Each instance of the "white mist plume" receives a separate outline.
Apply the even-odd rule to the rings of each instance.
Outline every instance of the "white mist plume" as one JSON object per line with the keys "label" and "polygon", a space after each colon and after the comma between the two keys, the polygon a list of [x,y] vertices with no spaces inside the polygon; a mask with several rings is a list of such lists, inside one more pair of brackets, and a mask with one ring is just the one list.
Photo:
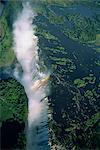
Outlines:
{"label": "white mist plume", "polygon": [[[40,150],[45,148],[46,150],[49,149],[48,142],[48,129],[47,124],[48,120],[47,113],[47,102],[41,102],[41,101],[46,95],[46,91],[48,91],[47,84],[49,78],[49,74],[47,73],[42,73],[38,70],[40,70],[38,63],[39,62],[38,53],[38,39],[36,35],[35,37],[35,26],[33,26],[33,19],[34,19],[36,15],[32,10],[29,5],[30,4],[27,4],[23,6],[23,10],[22,11],[18,16],[17,20],[14,22],[13,27],[14,50],[18,61],[19,61],[20,65],[16,65],[16,67],[14,71],[14,75],[19,82],[23,85],[28,98],[28,119],[27,138],[27,150]],[[38,143],[44,143],[44,139],[45,141],[45,146]],[[39,134],[37,134],[37,130],[39,126]],[[23,71],[20,74],[19,68]],[[20,67],[21,64],[22,69]]]}
{"label": "white mist plume", "polygon": [[[36,15],[32,10],[29,5],[30,4],[26,4],[23,9],[21,13],[18,17],[16,21],[14,22],[13,27],[14,46],[14,50],[17,58],[22,67],[23,73],[23,74],[20,80],[25,89],[27,96],[29,100],[28,105],[29,112],[28,117],[28,123],[29,127],[31,126],[34,121],[36,123],[38,120],[40,115],[43,108],[43,104],[40,103],[41,99],[46,96],[45,92],[45,90],[44,88],[40,88],[37,90],[33,90],[32,86],[33,87],[35,83],[39,78],[43,78],[47,76],[48,75],[42,74],[37,70],[39,70],[38,61],[39,61],[38,56],[38,48],[37,43],[38,45],[38,39],[36,35],[35,37],[35,26],[32,25],[33,20]],[[15,69],[15,75],[18,79],[18,71],[19,70]],[[35,77],[33,80],[33,75],[35,75]]]}
{"label": "white mist plume", "polygon": [[[13,26],[14,28],[14,32],[13,30],[14,36],[14,48],[17,58],[20,63],[22,67],[24,72],[29,73],[29,74],[32,73],[32,59],[35,63],[36,59],[38,59],[37,50],[38,49],[37,44],[38,39],[37,38],[34,34],[36,32],[32,29],[34,28],[32,25],[32,20],[34,19],[35,15],[32,11],[29,5],[27,3],[27,7],[26,4],[23,9],[21,14],[18,16],[17,20],[14,24]],[[33,59],[34,57],[34,61]]]}

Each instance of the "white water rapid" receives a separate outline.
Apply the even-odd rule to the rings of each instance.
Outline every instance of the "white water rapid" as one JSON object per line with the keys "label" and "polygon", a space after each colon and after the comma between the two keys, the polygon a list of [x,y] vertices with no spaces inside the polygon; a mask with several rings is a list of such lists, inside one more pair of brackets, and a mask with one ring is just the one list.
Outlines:
{"label": "white water rapid", "polygon": [[26,93],[28,98],[28,116],[27,135],[27,150],[49,150],[48,139],[48,115],[47,100],[46,95],[46,91],[49,78],[49,74],[40,72],[40,68],[38,64],[39,60],[38,53],[39,46],[38,48],[38,38],[35,34],[35,25],[33,25],[33,19],[34,19],[36,15],[31,8],[29,4],[25,4],[22,11],[18,16],[16,21],[14,22],[13,27],[13,37],[14,41],[13,48],[16,55],[16,57],[22,68],[22,76],[20,77],[19,75],[18,68],[15,68],[15,72],[14,73],[15,77],[19,80],[24,87]]}

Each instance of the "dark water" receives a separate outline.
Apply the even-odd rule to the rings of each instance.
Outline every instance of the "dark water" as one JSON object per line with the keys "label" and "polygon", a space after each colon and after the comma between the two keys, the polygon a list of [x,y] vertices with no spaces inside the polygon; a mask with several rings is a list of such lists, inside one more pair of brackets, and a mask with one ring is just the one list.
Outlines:
{"label": "dark water", "polygon": [[0,17],[2,15],[3,9],[4,8],[3,4],[0,4]]}
{"label": "dark water", "polygon": [[[66,51],[68,54],[67,56],[73,60],[76,66],[76,69],[72,75],[70,73],[70,80],[73,80],[77,78],[82,78],[80,77],[86,76],[90,73],[93,73],[98,79],[99,75],[99,71],[98,70],[99,68],[94,62],[98,60],[99,59],[99,55],[95,52],[95,50],[91,48],[86,45],[80,44],[80,43],[73,40],[64,35],[61,30],[62,30],[62,26],[55,25],[50,23],[48,19],[48,17],[40,16],[37,19],[37,26],[48,31],[52,34],[56,36],[59,40],[61,45],[66,49]],[[6,122],[8,123],[4,123],[2,127],[2,148],[5,148],[5,144],[6,145],[8,146],[6,148],[12,147],[12,143],[16,143],[17,142],[18,134],[18,130],[20,133],[20,128],[22,128],[23,127],[19,125],[18,122],[14,122],[12,123]],[[48,121],[47,116],[45,115],[47,112],[41,117],[46,116],[46,118],[44,119],[42,118],[40,122],[40,125],[34,130],[37,132],[38,144],[37,142],[39,149],[37,150],[49,150],[48,141],[48,132],[47,134],[48,128]],[[93,16],[93,13],[90,8],[86,7],[81,5],[82,6],[77,6],[63,9],[60,7],[53,6],[49,6],[49,10],[50,9],[59,15],[65,15],[65,11],[67,13],[73,12],[74,13],[79,13],[83,16],[92,18],[91,17]],[[11,77],[12,77],[12,68],[10,67],[6,68],[2,68],[0,71],[0,80],[3,79],[7,79]],[[65,90],[64,93],[65,93],[62,98],[61,101],[61,105],[59,108],[59,104],[57,101],[56,106],[56,110],[58,113],[56,119],[61,115],[60,112],[61,106],[63,109],[65,102],[65,97],[67,97],[67,101],[69,101],[70,94]],[[47,43],[49,42],[44,40],[41,42],[43,42],[45,46],[51,47],[55,46],[51,43]],[[42,26],[41,23],[41,22],[45,22],[46,26]],[[56,54],[55,57],[63,57],[59,54]],[[99,10],[92,10],[96,13],[99,13]],[[60,95],[57,96],[58,100]],[[9,138],[9,136],[11,137],[13,138]],[[82,66],[79,65],[82,64]],[[58,87],[61,88],[63,87]],[[6,134],[5,132],[6,130]]]}
{"label": "dark water", "polygon": [[[36,126],[34,122],[30,128],[28,128],[27,133],[27,150],[50,150],[49,141],[48,143],[49,139],[49,135],[48,124],[48,109],[46,106],[42,111],[40,115],[40,119],[38,120],[38,124],[36,124]],[[45,102],[45,99],[44,100]]]}
{"label": "dark water", "polygon": [[[15,69],[17,69],[18,73],[18,79],[22,77],[22,73],[23,73],[21,65],[20,65],[16,59],[17,58],[15,58],[11,65],[7,65],[6,67],[6,65],[2,67],[0,67],[0,80],[4,80],[8,79],[13,78],[17,80],[15,76],[14,77]],[[20,81],[19,79],[18,82]]]}
{"label": "dark water", "polygon": [[100,14],[100,10],[98,9],[94,9],[88,6],[82,5],[76,5],[75,7],[75,5],[71,7],[64,7],[66,8],[58,6],[54,6],[50,5],[52,6],[48,6],[49,10],[50,10],[58,15],[60,15],[64,16],[68,13],[75,14],[79,14],[83,16],[83,17],[92,18],[94,15],[94,13],[99,14]]}
{"label": "dark water", "polygon": [[[61,28],[56,25],[52,24],[50,24],[49,20],[48,22],[48,18],[46,18],[42,16],[41,15],[39,23],[36,24],[41,28],[46,29],[44,30],[50,31],[51,34],[57,37],[58,37],[58,38],[60,42],[61,46],[65,48],[67,53],[68,53],[69,58],[73,60],[77,67],[76,72],[75,70],[72,76],[72,78],[76,78],[77,76],[77,78],[82,76],[87,75],[90,73],[92,73],[98,77],[99,76],[99,72],[98,71],[99,67],[95,64],[95,61],[99,60],[99,56],[95,51],[95,50],[90,47],[87,46],[73,40],[69,38],[62,33]],[[42,26],[41,27],[40,22],[45,22],[46,26]],[[50,44],[44,40],[45,46],[50,46]],[[61,56],[59,53],[59,57],[61,58]],[[56,54],[53,56],[57,57]],[[79,65],[82,64],[82,67]],[[75,58],[74,56],[76,56],[76,60]],[[53,44],[52,47],[54,46]]]}
{"label": "dark water", "polygon": [[51,11],[52,10],[58,15],[62,15],[63,16],[67,13],[74,13],[72,14],[78,13],[82,15],[82,16],[91,17],[93,14],[89,8],[84,6],[78,6],[74,7],[76,6],[70,7],[63,9],[63,6],[62,8],[60,7],[51,6],[50,9],[51,7]]}
{"label": "dark water", "polygon": [[13,77],[13,66],[11,67],[12,66],[9,66],[5,67],[1,67],[0,70],[0,80],[4,80],[9,79]]}
{"label": "dark water", "polygon": [[[83,93],[87,90],[90,90],[95,89],[99,82],[99,74],[100,70],[99,66],[97,66],[94,62],[100,59],[100,57],[96,51],[91,47],[90,48],[87,44],[83,44],[73,40],[69,38],[63,33],[62,34],[63,29],[63,25],[59,25],[50,23],[48,17],[48,15],[42,15],[37,17],[36,22],[37,20],[37,26],[40,28],[50,32],[53,35],[58,38],[59,42],[58,40],[56,44],[54,44],[52,39],[51,41],[45,39],[45,37],[40,38],[40,45],[42,45],[42,49],[44,54],[45,52],[44,58],[46,62],[48,61],[52,64],[56,64],[56,61],[50,60],[52,59],[48,56],[52,56],[58,58],[67,58],[72,59],[74,63],[76,66],[76,71],[75,69],[73,73],[66,73],[66,77],[64,81],[65,82],[69,82],[69,89],[68,91],[68,87],[63,87],[65,86],[60,85],[56,85],[55,79],[52,81],[55,82],[55,88],[52,87],[52,93],[50,97],[51,100],[53,105],[54,115],[53,113],[54,120],[65,128],[70,125],[70,121],[72,121],[75,119],[76,123],[79,120],[80,124],[85,121],[84,116],[88,117],[86,119],[98,112],[98,106],[99,102],[98,102],[97,98],[96,101],[93,105],[89,103],[90,102],[86,99],[83,100],[81,96],[80,99],[80,111],[78,111],[73,107],[74,103],[72,99],[74,95],[70,94],[72,89],[76,94],[77,92],[76,88],[73,87],[75,86],[70,87],[72,84],[73,86],[73,81],[77,78],[82,78],[89,75],[89,74],[93,74],[96,78],[96,83],[93,85],[89,85],[84,88],[81,89],[80,92]],[[66,49],[63,51],[67,51],[67,55],[53,53],[49,50],[47,50],[43,47],[55,48],[60,45]],[[54,6],[54,8],[51,6],[47,6],[54,11],[59,15],[64,15],[66,11],[67,8],[59,8]],[[93,13],[91,9],[86,10],[87,12],[85,12],[82,15],[84,7],[83,8],[79,8],[81,9],[81,15],[89,17],[93,17]],[[85,143],[86,144],[84,139],[80,141],[78,137],[76,141],[75,140],[75,145],[79,144],[79,147],[84,147]],[[65,110],[67,116],[68,113],[69,117],[68,121],[62,119],[62,115],[61,110]],[[84,133],[85,132],[80,129],[75,132],[76,136],[80,135]],[[60,138],[60,142],[63,137],[64,137],[64,133],[61,133],[63,134],[57,136]],[[63,65],[60,69],[58,68],[56,70],[60,72],[63,67],[64,69]],[[69,8],[71,13],[74,8]],[[96,13],[99,13],[98,9]],[[67,78],[67,75],[69,75],[69,78]],[[88,13],[89,10],[90,11],[89,15]],[[69,107],[71,108],[69,110],[68,106]],[[75,7],[75,12],[76,10],[76,8]],[[78,10],[76,11],[80,11],[80,10]],[[66,70],[66,65],[65,68]],[[57,89],[56,86],[58,87]],[[95,108],[96,105],[96,110]],[[87,111],[86,109],[87,106]]]}
{"label": "dark water", "polygon": [[0,3],[0,16],[2,16],[4,10],[7,3],[7,0],[1,0]]}
{"label": "dark water", "polygon": [[[49,137],[48,136],[48,111],[46,107],[44,111],[42,111],[41,116],[41,120],[40,118],[39,123],[38,125],[34,127],[34,124],[32,129],[31,132],[31,138],[28,142],[29,145],[28,146],[27,150],[32,150],[34,146],[34,142],[36,138],[36,144],[35,142],[36,147],[35,150],[49,150],[50,148],[48,144]],[[1,131],[1,146],[2,150],[4,150],[4,148],[11,149],[18,144],[19,133],[20,133],[25,130],[25,124],[24,126],[19,123],[20,122],[14,121],[8,121],[10,120],[7,121],[2,124]],[[1,68],[0,71],[0,80],[7,80],[11,78],[14,78],[13,73],[14,72],[13,67],[15,65],[11,65],[13,66],[5,67]],[[28,132],[27,134],[29,134]]]}
{"label": "dark water", "polygon": [[14,150],[12,149],[16,148],[16,146],[18,143],[19,133],[20,133],[24,131],[25,125],[24,123],[21,124],[17,121],[11,120],[7,120],[7,121],[2,123],[1,132],[1,150],[8,150],[6,149],[10,150]]}
{"label": "dark water", "polygon": [[38,133],[37,137],[38,141],[37,139],[38,143],[38,149],[36,150],[50,150],[50,146],[48,145],[49,141],[48,143],[49,139],[49,135],[48,122],[48,108],[45,108],[44,112],[42,114],[39,126],[38,127]]}

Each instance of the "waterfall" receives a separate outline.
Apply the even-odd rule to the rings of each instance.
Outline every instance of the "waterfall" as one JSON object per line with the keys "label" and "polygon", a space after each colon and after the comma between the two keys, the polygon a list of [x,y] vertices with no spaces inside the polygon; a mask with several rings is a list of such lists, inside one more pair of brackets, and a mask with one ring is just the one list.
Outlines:
{"label": "waterfall", "polygon": [[22,74],[20,77],[19,70],[16,65],[16,67],[14,73],[14,75],[19,82],[23,85],[28,98],[28,116],[27,135],[27,150],[49,150],[48,139],[48,113],[47,102],[47,98],[45,98],[47,94],[46,92],[48,88],[49,73],[40,71],[39,61],[38,52],[39,47],[38,46],[38,38],[35,34],[35,25],[33,25],[33,19],[35,18],[36,14],[37,13],[33,12],[29,4],[30,3],[27,3],[23,5],[23,9],[21,13],[19,13],[19,14],[16,21],[14,22],[13,27],[13,38],[14,42],[13,43],[13,47],[16,57],[22,68]]}

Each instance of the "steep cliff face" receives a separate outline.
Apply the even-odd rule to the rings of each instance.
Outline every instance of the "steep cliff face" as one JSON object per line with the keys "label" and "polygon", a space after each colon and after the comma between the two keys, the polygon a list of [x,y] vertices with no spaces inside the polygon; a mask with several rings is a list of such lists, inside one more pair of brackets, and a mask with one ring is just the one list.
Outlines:
{"label": "steep cliff face", "polygon": [[47,150],[51,149],[50,148],[49,143],[49,136],[48,121],[48,100],[46,97],[41,103],[45,105],[41,112],[41,114],[39,118],[38,123],[34,122],[31,126],[32,127],[28,128],[27,133],[27,149],[44,150],[42,149]]}
{"label": "steep cliff face", "polygon": [[25,125],[27,118],[27,98],[24,90],[22,86],[15,80],[11,78],[7,78],[9,79],[1,80],[0,81],[0,106],[1,110],[0,115],[0,121],[1,139],[1,149],[15,149],[13,148],[23,149],[26,147],[25,130]]}

